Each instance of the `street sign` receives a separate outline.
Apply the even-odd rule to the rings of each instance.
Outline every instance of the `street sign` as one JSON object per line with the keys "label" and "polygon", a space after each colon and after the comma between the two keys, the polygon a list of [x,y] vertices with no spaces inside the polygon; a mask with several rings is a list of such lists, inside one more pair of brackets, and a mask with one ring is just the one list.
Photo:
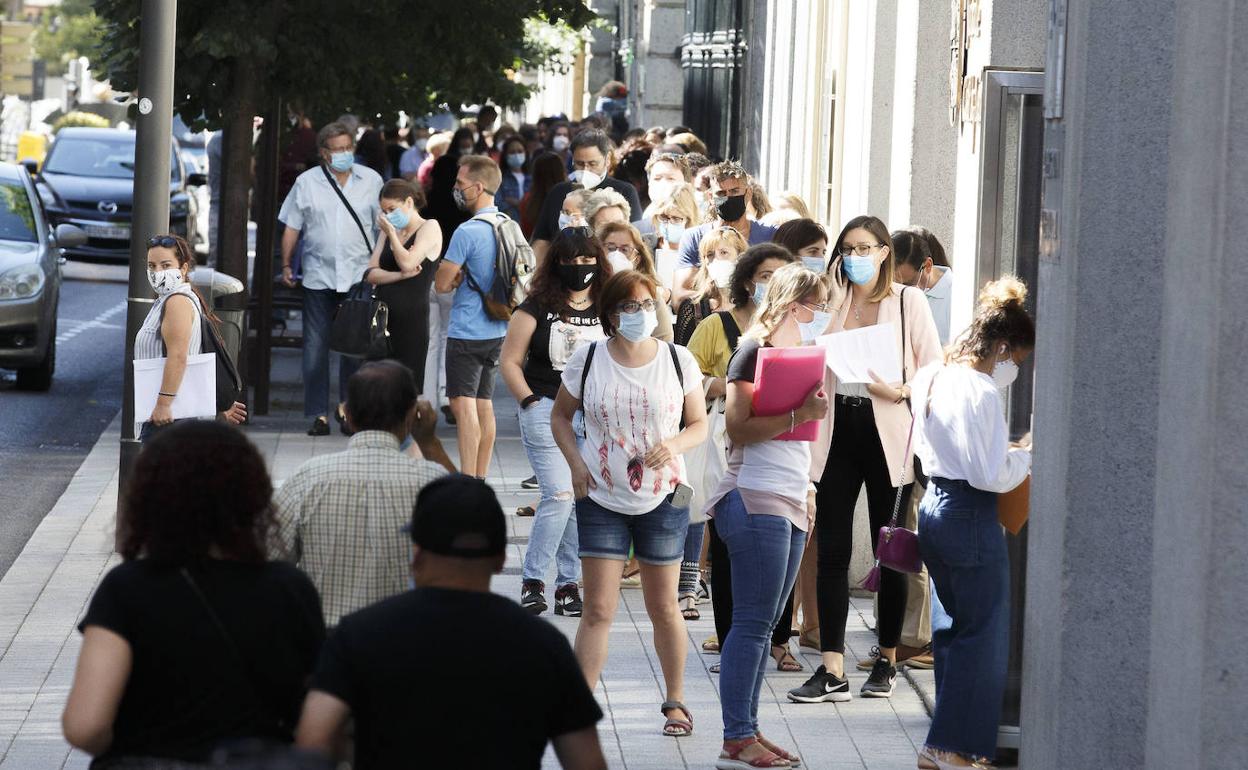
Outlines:
{"label": "street sign", "polygon": [[32,40],[36,26],[28,22],[1,21],[0,26],[0,89],[3,93],[30,98],[34,95],[33,60]]}

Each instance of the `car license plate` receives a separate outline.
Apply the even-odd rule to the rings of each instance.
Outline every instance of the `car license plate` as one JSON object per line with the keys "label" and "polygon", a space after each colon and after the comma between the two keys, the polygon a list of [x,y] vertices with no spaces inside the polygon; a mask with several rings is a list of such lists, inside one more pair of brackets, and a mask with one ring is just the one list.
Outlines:
{"label": "car license plate", "polygon": [[128,240],[130,237],[130,228],[127,226],[86,224],[85,229],[88,236],[94,238],[121,240]]}

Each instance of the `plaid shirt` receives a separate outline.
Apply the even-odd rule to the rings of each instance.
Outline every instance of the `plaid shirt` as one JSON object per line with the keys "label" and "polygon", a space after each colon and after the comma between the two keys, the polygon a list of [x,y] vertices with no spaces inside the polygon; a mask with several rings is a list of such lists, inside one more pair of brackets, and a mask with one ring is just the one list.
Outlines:
{"label": "plaid shirt", "polygon": [[423,460],[415,460],[400,452],[398,439],[384,431],[363,431],[352,436],[347,451],[311,458],[286,480],[274,498],[279,527],[272,558],[295,562],[310,577],[320,593],[326,625],[333,628],[344,615],[409,589],[411,543],[402,527],[409,522],[418,493],[425,485],[446,472],[442,467]]}

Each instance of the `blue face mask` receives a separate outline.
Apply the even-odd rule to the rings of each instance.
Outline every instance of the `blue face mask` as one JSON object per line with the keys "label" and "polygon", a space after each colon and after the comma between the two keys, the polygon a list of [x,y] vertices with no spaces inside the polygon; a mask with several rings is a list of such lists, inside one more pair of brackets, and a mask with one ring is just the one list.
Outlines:
{"label": "blue face mask", "polygon": [[331,153],[330,168],[339,173],[350,171],[354,164],[354,153],[350,151]]}
{"label": "blue face mask", "polygon": [[755,305],[761,306],[761,305],[766,294],[768,284],[765,282],[755,282],[752,298]]}
{"label": "blue face mask", "polygon": [[657,327],[657,311],[650,311],[640,310],[633,313],[619,313],[619,322],[617,328],[620,334],[627,339],[635,343],[651,335]]}
{"label": "blue face mask", "polygon": [[669,244],[679,244],[686,230],[684,225],[671,222],[660,223],[660,233],[665,241]]}
{"label": "blue face mask", "polygon": [[404,229],[410,223],[410,216],[403,208],[396,208],[385,215],[387,220],[398,230]]}
{"label": "blue face mask", "polygon": [[825,332],[831,320],[831,314],[826,312],[818,311],[812,311],[813,317],[811,321],[807,322],[798,322],[799,331],[801,338],[803,344],[813,344],[819,336]]}
{"label": "blue face mask", "polygon": [[514,170],[519,170],[523,165],[525,161],[525,153],[511,153],[506,156],[507,165]]}
{"label": "blue face mask", "polygon": [[842,266],[847,279],[858,285],[864,285],[873,279],[876,274],[876,268],[871,256],[848,255],[842,257]]}
{"label": "blue face mask", "polygon": [[801,258],[804,266],[811,271],[821,274],[825,273],[826,267],[823,257],[811,256],[804,256]]}

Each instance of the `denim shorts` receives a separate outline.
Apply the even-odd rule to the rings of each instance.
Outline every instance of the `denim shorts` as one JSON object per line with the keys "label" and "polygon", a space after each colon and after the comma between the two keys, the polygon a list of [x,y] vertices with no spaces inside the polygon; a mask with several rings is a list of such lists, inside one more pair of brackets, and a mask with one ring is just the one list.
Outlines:
{"label": "denim shorts", "polygon": [[689,524],[687,507],[679,508],[671,504],[669,496],[654,509],[644,514],[634,515],[618,513],[605,508],[587,497],[576,501],[576,511],[579,540],[579,554],[581,558],[602,558],[623,561],[628,560],[630,544],[638,561],[655,566],[678,565],[682,560],[686,535]]}

